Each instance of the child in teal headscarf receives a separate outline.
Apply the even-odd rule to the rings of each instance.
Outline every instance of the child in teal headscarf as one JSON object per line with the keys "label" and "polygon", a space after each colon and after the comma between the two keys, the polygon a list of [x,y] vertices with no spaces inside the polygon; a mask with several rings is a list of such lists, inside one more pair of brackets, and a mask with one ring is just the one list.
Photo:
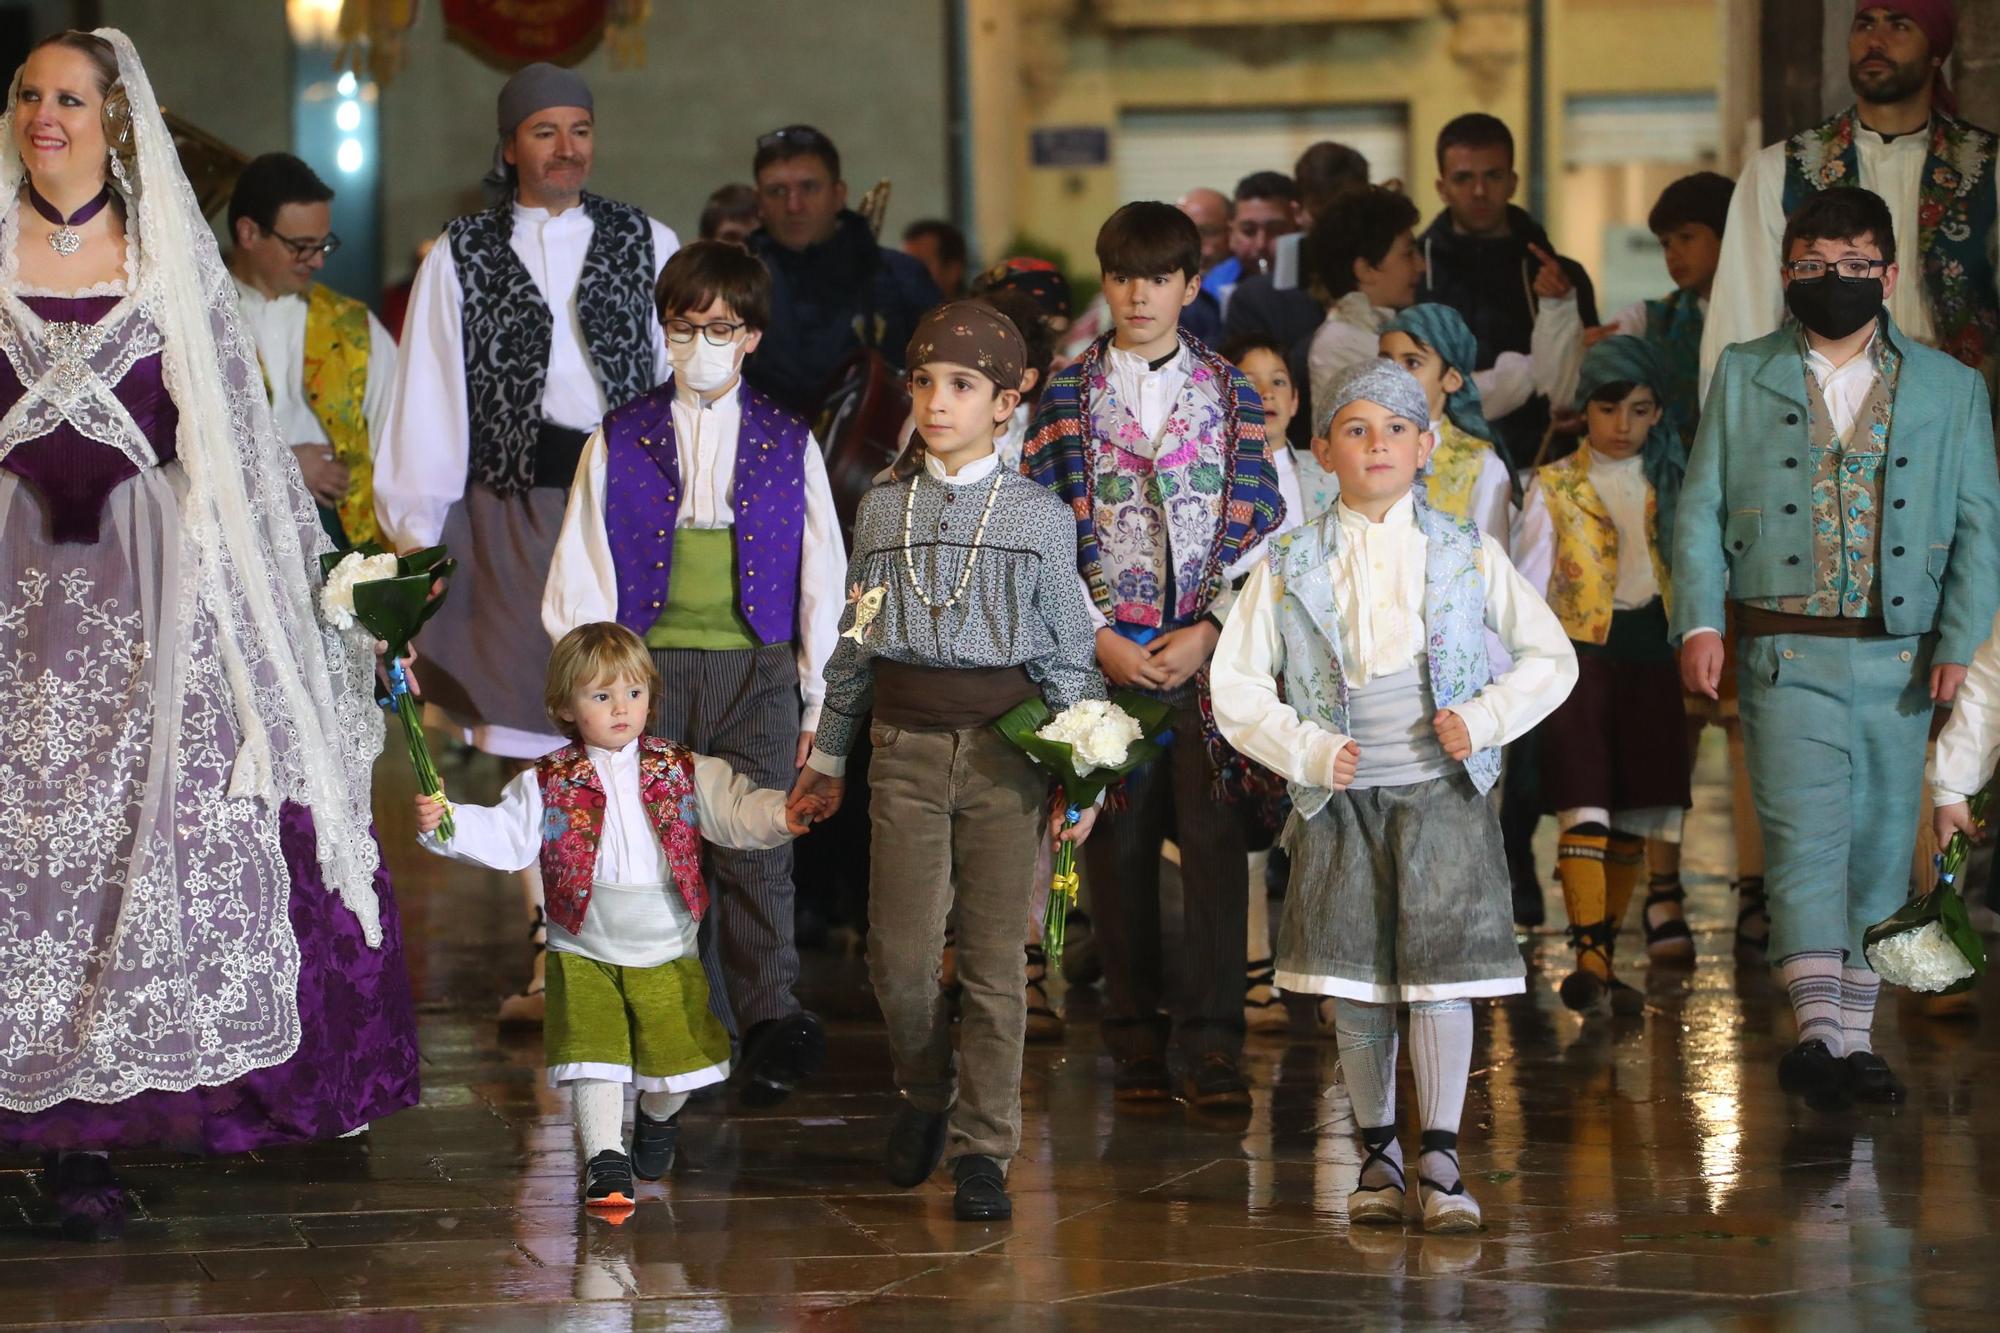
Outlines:
{"label": "child in teal headscarf", "polygon": [[[1580,658],[1578,686],[1541,728],[1543,793],[1559,824],[1558,865],[1579,964],[1559,992],[1570,1008],[1638,1011],[1640,996],[1612,975],[1612,943],[1643,869],[1648,836],[1678,843],[1682,816],[1690,801],[1690,767],[1678,663],[1668,636],[1669,552],[1686,451],[1664,412],[1670,375],[1657,349],[1644,339],[1619,334],[1597,344],[1583,359],[1574,403],[1587,425],[1587,440],[1574,454],[1538,469],[1526,492],[1513,555],[1525,576],[1544,591]],[[1672,890],[1648,897],[1648,947],[1692,953]]]}
{"label": "child in teal headscarf", "polygon": [[1734,182],[1714,172],[1699,172],[1676,180],[1662,192],[1649,215],[1648,226],[1658,240],[1674,290],[1663,298],[1638,301],[1613,315],[1605,325],[1587,331],[1581,326],[1573,297],[1543,301],[1548,318],[1537,321],[1533,350],[1538,385],[1559,402],[1568,398],[1569,380],[1589,344],[1620,333],[1644,338],[1660,353],[1665,369],[1663,410],[1685,446],[1691,448],[1700,413],[1700,348]]}
{"label": "child in teal headscarf", "polygon": [[1406,307],[1385,326],[1380,336],[1380,354],[1409,370],[1426,391],[1437,442],[1425,477],[1426,499],[1433,509],[1471,520],[1505,547],[1509,544],[1514,504],[1512,474],[1495,448],[1493,431],[1485,418],[1480,390],[1472,379],[1478,350],[1474,336],[1457,309],[1434,302]]}

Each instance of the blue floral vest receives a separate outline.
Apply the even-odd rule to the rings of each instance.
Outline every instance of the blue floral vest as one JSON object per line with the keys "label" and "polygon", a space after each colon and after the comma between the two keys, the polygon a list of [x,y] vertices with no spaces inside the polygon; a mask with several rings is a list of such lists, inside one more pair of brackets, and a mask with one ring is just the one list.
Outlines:
{"label": "blue floral vest", "polygon": [[[1341,629],[1329,565],[1338,547],[1338,521],[1332,509],[1273,541],[1268,561],[1282,591],[1278,607],[1278,623],[1285,653],[1283,684],[1287,699],[1304,717],[1345,735],[1348,727],[1349,689],[1339,654]],[[1429,680],[1437,708],[1450,707],[1473,697],[1493,678],[1485,633],[1485,580],[1479,564],[1481,537],[1475,524],[1434,511],[1418,497],[1416,519],[1427,539],[1424,620],[1427,631]],[[1501,751],[1491,747],[1475,752],[1465,764],[1478,791],[1488,792],[1500,776]],[[1326,805],[1333,793],[1294,782],[1289,790],[1300,817],[1310,818]]]}

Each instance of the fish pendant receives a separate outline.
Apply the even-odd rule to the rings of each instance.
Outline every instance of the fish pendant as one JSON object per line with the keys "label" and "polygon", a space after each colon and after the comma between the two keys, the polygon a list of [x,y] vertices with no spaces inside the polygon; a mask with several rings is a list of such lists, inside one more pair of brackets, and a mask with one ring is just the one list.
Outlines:
{"label": "fish pendant", "polygon": [[78,232],[68,227],[62,227],[48,233],[48,244],[60,256],[67,257],[78,251],[82,244],[82,238]]}

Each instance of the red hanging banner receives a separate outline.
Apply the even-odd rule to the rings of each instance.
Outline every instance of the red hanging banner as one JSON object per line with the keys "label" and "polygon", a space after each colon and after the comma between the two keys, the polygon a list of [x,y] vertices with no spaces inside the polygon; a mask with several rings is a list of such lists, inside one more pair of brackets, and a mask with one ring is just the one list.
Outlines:
{"label": "red hanging banner", "polygon": [[584,57],[596,46],[603,34],[612,0],[440,0],[448,37],[490,63],[509,71],[539,60],[569,65]]}

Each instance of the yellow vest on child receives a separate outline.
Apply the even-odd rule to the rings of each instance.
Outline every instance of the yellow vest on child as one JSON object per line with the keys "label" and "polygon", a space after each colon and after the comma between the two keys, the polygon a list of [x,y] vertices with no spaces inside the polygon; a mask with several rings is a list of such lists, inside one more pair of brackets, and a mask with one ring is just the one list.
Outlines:
{"label": "yellow vest on child", "polygon": [[[1589,479],[1590,449],[1581,446],[1573,455],[1539,468],[1535,476],[1549,513],[1554,536],[1554,550],[1546,599],[1572,641],[1603,645],[1610,633],[1620,551],[1615,521]],[[1656,496],[1649,484],[1646,495],[1647,545],[1655,580],[1671,614],[1671,586],[1658,544]]]}
{"label": "yellow vest on child", "polygon": [[1474,488],[1483,470],[1486,458],[1494,449],[1490,442],[1468,434],[1447,419],[1438,428],[1438,441],[1430,460],[1430,469],[1426,482],[1426,498],[1432,509],[1456,518],[1476,520],[1471,510]]}

